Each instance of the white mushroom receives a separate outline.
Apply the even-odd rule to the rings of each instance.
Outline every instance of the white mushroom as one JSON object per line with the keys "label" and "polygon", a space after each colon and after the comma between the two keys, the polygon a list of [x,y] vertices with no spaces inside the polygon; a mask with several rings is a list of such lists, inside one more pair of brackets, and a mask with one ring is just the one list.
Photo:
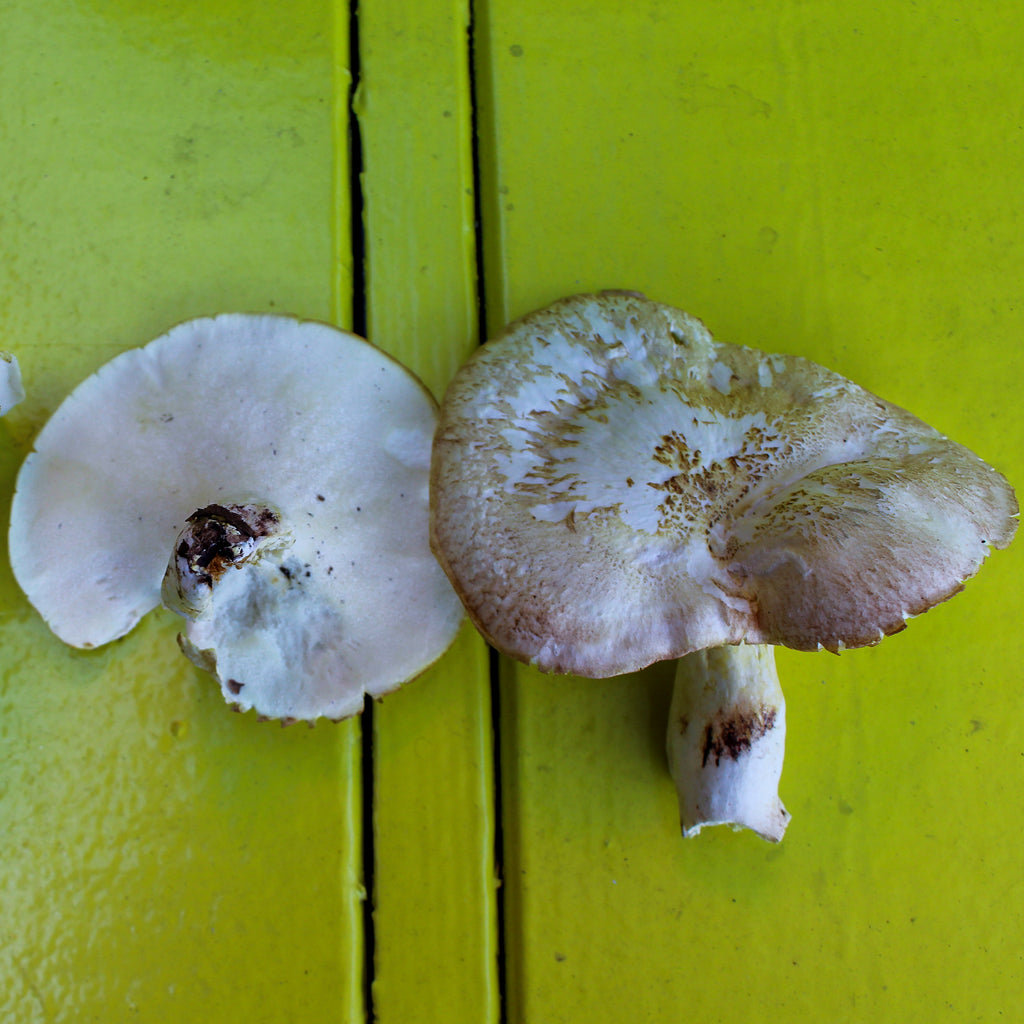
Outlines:
{"label": "white mushroom", "polygon": [[9,352],[0,351],[0,416],[4,415],[24,399],[25,395],[19,364],[17,358]]}
{"label": "white mushroom", "polygon": [[[775,791],[781,767],[784,708],[770,650],[753,654],[740,645],[783,645],[803,651],[870,645],[959,590],[992,549],[1008,545],[1016,527],[1017,503],[1011,487],[996,471],[910,414],[808,360],[715,342],[698,319],[634,293],[573,296],[518,321],[480,349],[453,381],[443,401],[432,466],[431,543],[477,625],[498,650],[548,671],[602,677],[632,671],[662,659],[681,658],[668,745],[686,834],[718,821],[750,826],[769,839],[780,839],[788,819]],[[709,648],[719,649],[703,660],[684,657]]]}
{"label": "white mushroom", "polygon": [[162,600],[187,619],[180,646],[197,664],[217,675],[226,699],[235,706],[282,719],[343,718],[362,710],[364,693],[379,696],[422,671],[449,646],[463,614],[457,598],[431,554],[427,537],[429,454],[437,407],[422,385],[400,365],[360,338],[322,324],[283,317],[234,314],[185,322],[143,348],[124,352],[82,383],[53,414],[20,472],[11,515],[10,550],[14,576],[58,637],[75,647],[92,648],[121,637]]}

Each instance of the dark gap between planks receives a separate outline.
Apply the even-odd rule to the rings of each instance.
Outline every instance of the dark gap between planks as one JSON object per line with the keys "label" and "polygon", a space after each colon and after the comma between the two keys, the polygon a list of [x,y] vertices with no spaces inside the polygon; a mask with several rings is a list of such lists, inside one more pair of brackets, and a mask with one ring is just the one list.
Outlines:
{"label": "dark gap between planks", "polygon": [[[364,199],[361,181],[364,168],[362,142],[359,121],[354,108],[355,93],[359,85],[361,65],[358,0],[351,0],[348,10],[350,87],[348,96],[350,235],[352,262],[352,332],[367,336],[366,243],[364,220]],[[374,788],[374,701],[367,696],[361,718],[362,853],[365,896],[363,907],[364,967],[364,1005],[367,1022],[375,1019],[373,992],[376,950],[374,916],[375,897]],[[496,963],[499,1003],[497,1024],[507,1024],[504,863],[500,699],[500,660],[495,650],[489,650],[489,684],[491,707],[494,807],[493,859],[496,882]],[[466,42],[469,86],[476,287],[476,329],[481,344],[488,336],[481,173],[477,51],[485,44],[480,43],[477,0],[468,0]]]}
{"label": "dark gap between planks", "polygon": [[[496,963],[498,998],[498,1024],[507,1024],[508,1016],[505,926],[506,922],[504,874],[505,861],[501,737],[500,657],[492,647],[489,651],[489,684],[491,709],[493,812],[493,852],[496,887],[494,892],[496,921]],[[478,54],[482,54],[487,44],[483,37],[479,13],[485,0],[467,0],[467,61],[469,84],[475,261],[478,342],[483,345],[488,336],[486,269],[484,241],[483,188],[481,165],[481,138],[478,77],[482,61],[478,62]]]}
{"label": "dark gap between planks", "polygon": [[[351,294],[352,332],[363,337],[367,335],[366,244],[364,221],[364,199],[362,187],[363,150],[360,126],[354,105],[356,91],[360,83],[361,67],[358,0],[350,0],[348,7],[348,65],[350,81],[347,99],[350,247],[352,271]],[[361,791],[361,852],[364,895],[362,910],[363,945],[363,1002],[366,1022],[375,1020],[373,993],[376,949],[374,916],[375,898],[374,776],[373,759],[374,710],[372,697],[366,695],[360,721]]]}

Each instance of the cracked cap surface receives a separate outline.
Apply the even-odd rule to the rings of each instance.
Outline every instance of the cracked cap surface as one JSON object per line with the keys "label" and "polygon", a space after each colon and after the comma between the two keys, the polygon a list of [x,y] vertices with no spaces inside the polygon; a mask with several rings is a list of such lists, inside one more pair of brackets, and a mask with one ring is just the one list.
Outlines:
{"label": "cracked cap surface", "polygon": [[968,450],[905,411],[809,360],[716,342],[701,322],[681,311],[626,291],[569,297],[513,323],[465,364],[446,392],[432,453],[431,543],[476,624],[500,651],[546,670],[603,678],[722,643],[770,643],[803,650],[865,646],[903,628],[906,620],[957,592],[993,548],[1006,547],[1016,530],[1017,500],[1006,479]]}

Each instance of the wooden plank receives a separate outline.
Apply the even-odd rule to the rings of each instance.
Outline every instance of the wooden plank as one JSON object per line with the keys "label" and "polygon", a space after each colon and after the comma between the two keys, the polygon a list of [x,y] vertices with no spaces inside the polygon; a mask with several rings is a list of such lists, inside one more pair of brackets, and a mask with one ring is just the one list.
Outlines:
{"label": "wooden plank", "polygon": [[[454,647],[431,671],[374,707],[374,958],[373,1013],[380,1022],[489,1022],[498,1016],[494,805],[488,665],[485,646],[467,624]],[[471,122],[466,2],[433,3],[365,1],[359,5],[360,78],[356,106],[362,142],[366,243],[368,336],[414,369],[437,396],[477,342]]]}
{"label": "wooden plank", "polygon": [[[478,7],[482,166],[485,173],[485,272],[491,327],[567,293],[610,286],[638,289],[700,315],[721,339],[811,356],[922,415],[1016,479],[1024,479],[1024,426],[1016,412],[1022,367],[1018,174],[1024,154],[1018,11],[1009,4],[888,5],[699,3],[561,6],[530,0],[490,0]],[[671,674],[666,668],[601,682],[547,678],[508,664],[502,690],[509,1020],[549,1022],[691,1019],[720,1021],[965,1020],[1010,1017],[1018,1000],[1024,923],[1014,837],[1024,828],[1024,739],[1018,705],[1023,676],[1020,577],[1024,547],[996,555],[964,593],[875,649],[834,656],[781,653],[778,664],[788,698],[789,748],[781,795],[795,817],[781,846],[722,830],[683,842],[662,749]]]}
{"label": "wooden plank", "polygon": [[[19,592],[5,560],[0,573],[0,835],[0,1017],[8,1021],[283,1021],[295,1016],[351,1022],[363,1019],[359,725],[282,728],[228,712],[214,684],[176,653],[174,617],[156,612],[125,640],[93,652],[71,651],[53,637]],[[351,315],[346,143],[347,19],[319,0],[295,0],[282,27],[279,12],[229,0],[211,6],[6,3],[0,15],[0,164],[4,185],[0,208],[0,322],[4,345],[20,355],[29,396],[0,426],[0,486],[5,518],[18,464],[45,418],[76,383],[117,351],[149,341],[180,319],[230,309],[284,311],[345,323]]]}

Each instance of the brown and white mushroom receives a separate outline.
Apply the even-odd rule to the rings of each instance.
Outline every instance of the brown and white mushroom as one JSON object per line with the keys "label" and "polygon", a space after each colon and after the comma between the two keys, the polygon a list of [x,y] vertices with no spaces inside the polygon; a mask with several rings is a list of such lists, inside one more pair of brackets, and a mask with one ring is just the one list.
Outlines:
{"label": "brown and white mushroom", "polygon": [[407,370],[363,339],[322,324],[284,317],[231,314],[189,321],[140,349],[124,352],[83,382],[52,415],[19,473],[11,514],[10,551],[15,578],[55,633],[70,645],[90,649],[121,637],[161,601],[186,618],[180,645],[193,661],[216,675],[230,704],[281,720],[347,717],[361,710],[364,694],[379,696],[421,672],[448,647],[463,616],[461,605],[428,548],[429,451],[438,411],[432,397]]}
{"label": "brown and white mushroom", "polygon": [[431,532],[433,548],[478,627],[499,651],[545,670],[597,678],[633,671],[663,659],[680,659],[667,745],[686,835],[716,822],[750,827],[768,839],[780,839],[789,818],[776,794],[782,766],[785,709],[770,644],[808,651],[870,645],[905,627],[906,620],[958,592],[992,549],[1006,546],[1016,530],[1017,502],[1008,481],[976,456],[903,410],[806,359],[716,342],[698,319],[634,293],[571,296],[516,322],[480,349],[453,380],[444,399],[433,453]]}

